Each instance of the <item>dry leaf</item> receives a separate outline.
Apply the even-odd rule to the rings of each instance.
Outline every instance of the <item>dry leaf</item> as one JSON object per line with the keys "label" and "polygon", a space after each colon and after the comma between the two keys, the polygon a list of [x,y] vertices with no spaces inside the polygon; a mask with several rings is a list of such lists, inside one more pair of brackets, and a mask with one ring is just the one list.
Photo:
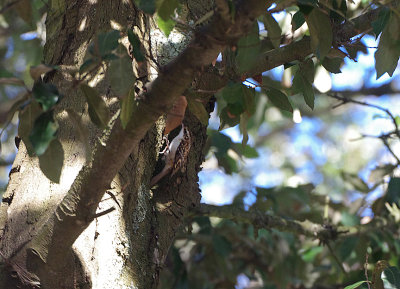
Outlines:
{"label": "dry leaf", "polygon": [[168,134],[170,132],[181,124],[184,117],[187,105],[187,101],[185,96],[181,96],[176,99],[176,100],[173,105],[172,109],[167,113],[165,130],[164,131],[164,135]]}

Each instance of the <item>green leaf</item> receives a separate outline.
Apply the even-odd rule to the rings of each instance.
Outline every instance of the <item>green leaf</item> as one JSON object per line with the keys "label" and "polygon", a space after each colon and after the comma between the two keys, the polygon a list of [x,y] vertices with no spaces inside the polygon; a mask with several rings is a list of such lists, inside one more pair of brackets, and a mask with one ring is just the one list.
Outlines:
{"label": "green leaf", "polygon": [[242,83],[234,82],[229,82],[223,89],[219,94],[222,95],[223,99],[229,104],[241,102],[243,98],[242,92],[243,93],[242,87],[243,85]]}
{"label": "green leaf", "polygon": [[217,131],[213,130],[210,133],[211,145],[213,146],[217,149],[217,153],[221,154],[225,154],[232,145],[232,141],[231,141],[230,137],[227,136]]}
{"label": "green leaf", "polygon": [[10,72],[9,71],[4,69],[0,69],[0,79],[3,78],[13,78],[14,76],[14,74]]}
{"label": "green leaf", "polygon": [[246,145],[242,151],[242,155],[247,158],[257,158],[259,155],[256,149],[255,148],[248,145]]}
{"label": "green leaf", "polygon": [[314,102],[315,100],[314,93],[312,85],[303,75],[299,69],[295,74],[293,80],[293,88],[295,92],[302,93],[304,97],[304,99],[307,105],[312,109],[314,108]]}
{"label": "green leaf", "polygon": [[319,247],[312,247],[308,249],[301,254],[301,257],[304,261],[309,263],[314,261],[315,257],[320,254],[323,250],[323,247],[321,246],[317,246]]}
{"label": "green leaf", "polygon": [[235,116],[240,116],[244,111],[244,107],[242,102],[238,102],[236,103],[232,103],[228,104],[227,108],[230,115],[230,117]]}
{"label": "green leaf", "polygon": [[356,226],[360,224],[360,220],[359,216],[352,214],[347,211],[342,211],[341,214],[341,223],[345,226]]}
{"label": "green leaf", "polygon": [[400,29],[397,28],[400,27],[400,17],[393,13],[392,13],[388,22],[384,30],[381,35],[377,50],[375,53],[375,67],[377,74],[377,79],[381,77],[385,72],[392,76],[397,66],[399,60],[400,54]]}
{"label": "green leaf", "polygon": [[151,15],[155,13],[156,9],[156,1],[154,0],[134,0],[136,6],[144,12]]}
{"label": "green leaf", "polygon": [[248,117],[254,114],[256,109],[255,102],[255,92],[254,88],[250,88],[246,86],[241,83],[230,82],[224,89],[217,94],[217,98],[221,99],[221,101],[225,101],[227,105],[221,111],[220,116],[221,120],[221,124],[220,129],[225,127],[227,125],[231,127],[236,125],[240,122],[240,118],[241,114],[246,112]]}
{"label": "green leaf", "polygon": [[128,39],[132,47],[133,52],[133,56],[137,62],[144,62],[145,60],[145,58],[142,52],[141,51],[141,43],[137,35],[130,29],[129,28],[127,35],[128,33]]}
{"label": "green leaf", "polygon": [[368,181],[372,183],[383,182],[383,177],[393,172],[393,170],[398,166],[390,164],[386,164],[386,165],[376,167],[371,171],[369,176]]}
{"label": "green leaf", "polygon": [[345,261],[348,257],[349,258],[354,249],[359,245],[360,238],[357,236],[353,236],[345,239],[344,240],[340,245],[339,248],[340,259],[341,261]]}
{"label": "green leaf", "polygon": [[220,235],[214,234],[212,236],[212,242],[214,249],[216,252],[218,254],[223,257],[227,257],[232,250],[232,246],[230,242],[224,237]]}
{"label": "green leaf", "polygon": [[238,208],[244,208],[244,199],[247,195],[247,191],[242,191],[238,193],[237,193],[232,201],[232,205]]}
{"label": "green leaf", "polygon": [[279,90],[274,88],[267,88],[269,89],[265,91],[268,98],[271,101],[273,105],[282,110],[284,110],[293,113],[293,108],[286,94]]}
{"label": "green leaf", "polygon": [[199,232],[200,234],[209,235],[212,233],[212,225],[210,221],[210,218],[205,216],[197,216],[199,217],[194,217],[193,222],[197,223],[197,224],[199,227]]}
{"label": "green leaf", "polygon": [[122,98],[126,96],[129,92],[131,88],[134,84],[136,80],[133,72],[132,65],[132,61],[128,55],[126,50],[124,46],[120,45],[117,51],[119,56],[117,60],[113,60],[110,64],[109,68],[107,72],[111,86],[111,90],[118,96]]}
{"label": "green leaf", "polygon": [[[317,1],[315,0],[307,1],[309,0],[304,1],[302,0],[298,0],[299,4],[298,4],[299,10],[304,16],[308,16],[310,13],[316,6]],[[304,4],[300,4],[302,2],[304,2]]]}
{"label": "green leaf", "polygon": [[332,33],[332,29],[330,21],[329,16],[319,10],[319,9],[315,8],[311,11],[311,13],[305,18],[309,28],[311,39],[311,47],[318,59],[322,59],[326,56],[331,48],[332,44],[333,35]]}
{"label": "green leaf", "polygon": [[120,118],[123,129],[125,129],[127,125],[131,118],[133,112],[135,99],[134,90],[135,89],[131,89],[130,93],[121,100],[121,109]]}
{"label": "green leaf", "polygon": [[46,150],[51,142],[55,137],[58,127],[53,118],[53,111],[48,111],[41,114],[35,121],[31,132],[29,136],[29,139],[32,145],[34,152],[39,156],[43,154]]}
{"label": "green leaf", "polygon": [[48,147],[44,153],[39,158],[39,164],[40,168],[46,177],[51,181],[55,183],[59,183],[62,169],[64,160],[64,152],[61,144],[58,139],[53,139]]}
{"label": "green leaf", "polygon": [[238,68],[240,74],[247,71],[258,61],[258,57],[260,53],[261,49],[259,34],[259,30],[257,22],[255,22],[252,29],[249,34],[245,36],[240,39],[237,45],[238,49],[236,57],[236,61]]}
{"label": "green leaf", "polygon": [[90,53],[94,55],[99,56],[102,58],[118,47],[118,41],[120,37],[120,32],[116,30],[112,30],[107,32],[98,34],[94,42],[89,49]]}
{"label": "green leaf", "polygon": [[234,106],[230,105],[226,106],[228,107],[223,108],[219,116],[220,116],[221,122],[219,129],[220,130],[224,129],[228,127],[232,127],[235,126],[240,123],[240,114],[235,114],[231,111],[235,111]]}
{"label": "green leaf", "polygon": [[40,107],[40,106],[37,102],[33,100],[19,113],[19,118],[18,135],[20,136],[24,143],[30,156],[34,155],[34,149],[33,151],[32,145],[29,139],[29,136],[31,132],[34,125],[35,121],[37,118],[43,111]]}
{"label": "green leaf", "polygon": [[108,109],[106,104],[97,91],[97,90],[85,84],[81,84],[80,87],[85,96],[88,103],[88,109],[89,115],[92,121],[96,125],[101,128],[105,128],[110,120],[110,113]]}
{"label": "green leaf", "polygon": [[304,23],[305,21],[304,15],[301,11],[297,11],[293,16],[291,24],[292,24],[292,28],[293,32],[300,28]]}
{"label": "green leaf", "polygon": [[337,73],[341,73],[340,67],[343,65],[344,61],[342,58],[334,57],[336,58],[325,57],[322,61],[321,63],[324,68],[329,72],[337,74]]}
{"label": "green leaf", "polygon": [[384,286],[385,289],[400,289],[400,272],[398,268],[393,266],[390,266],[383,271],[381,275],[381,278],[383,282]]}
{"label": "green leaf", "polygon": [[32,91],[33,95],[37,102],[41,104],[44,111],[46,111],[54,107],[54,106],[58,101],[60,97],[60,95],[57,88],[52,84],[48,83],[36,82],[33,87]]}
{"label": "green leaf", "polygon": [[[227,151],[231,148],[233,148],[233,143],[229,137],[217,131],[213,130],[209,132],[211,145],[216,149],[214,154],[218,161],[218,165],[223,168],[227,174],[231,174],[233,172],[237,172],[238,170],[237,165],[237,161],[228,155],[227,156]],[[235,145],[242,147],[241,145],[237,144]]]}
{"label": "green leaf", "polygon": [[317,0],[299,0],[297,1],[299,6],[304,5],[310,6],[311,7],[315,6],[318,2]]}
{"label": "green leaf", "polygon": [[361,52],[365,54],[367,54],[367,47],[361,42],[359,42],[359,44],[355,46],[353,45],[348,45],[344,44],[343,46],[346,50],[351,60],[356,58],[358,53]]}
{"label": "green leaf", "polygon": [[256,109],[256,103],[255,99],[256,93],[254,88],[248,87],[244,85],[242,85],[243,97],[243,101],[244,111],[248,113],[247,114],[248,116],[252,116],[255,113]]}
{"label": "green leaf", "polygon": [[246,144],[244,147],[243,144],[236,143],[232,143],[232,147],[231,148],[237,153],[247,158],[257,158],[259,155],[257,151],[254,147],[250,147],[252,146]]}
{"label": "green leaf", "polygon": [[176,22],[174,20],[170,19],[166,20],[166,21],[161,18],[162,17],[157,17],[157,24],[161,31],[168,37],[171,32],[175,26],[176,24]]}
{"label": "green leaf", "polygon": [[230,113],[239,114],[245,111],[250,115],[254,114],[256,108],[255,105],[255,89],[246,86],[241,83],[230,82],[218,95],[222,97],[226,101],[227,105],[231,105]]}
{"label": "green leaf", "polygon": [[240,131],[243,136],[242,141],[242,146],[245,147],[247,143],[249,138],[248,135],[247,129],[248,117],[247,118],[246,114],[241,114],[240,119],[239,127]]}
{"label": "green leaf", "polygon": [[106,55],[118,47],[118,41],[120,37],[120,32],[116,30],[112,30],[105,33],[102,33],[98,35],[98,46],[100,53],[101,57]]}
{"label": "green leaf", "polygon": [[208,125],[209,115],[204,106],[202,103],[194,99],[190,98],[188,98],[188,107],[189,109],[203,125],[207,126]]}
{"label": "green leaf", "polygon": [[275,19],[272,15],[267,13],[268,14],[265,14],[263,18],[263,22],[265,27],[268,32],[269,39],[270,39],[272,43],[275,48],[279,48],[280,47],[281,39],[281,35],[282,31],[279,25]]}
{"label": "green leaf", "polygon": [[376,20],[371,23],[373,30],[374,33],[377,39],[380,33],[382,32],[386,25],[390,17],[390,8],[383,6],[379,12],[378,18]]}
{"label": "green leaf", "polygon": [[349,173],[345,172],[341,172],[341,175],[344,181],[348,183],[356,190],[360,192],[366,193],[370,192],[370,189],[368,185],[356,174]]}
{"label": "green leaf", "polygon": [[330,3],[332,3],[332,6],[329,12],[329,17],[331,18],[332,22],[339,23],[343,23],[343,21],[346,21],[347,7],[346,1],[342,0],[334,0]]}
{"label": "green leaf", "polygon": [[99,61],[95,61],[95,59],[91,58],[89,58],[81,65],[79,69],[79,73],[82,74],[84,72],[89,71],[95,67],[95,66],[100,64],[100,59],[96,59]]}
{"label": "green leaf", "polygon": [[179,1],[177,0],[157,0],[156,3],[157,9],[157,13],[164,21],[168,21],[171,17],[178,6],[179,5]]}
{"label": "green leaf", "polygon": [[395,121],[398,126],[400,126],[400,116],[395,116]]}
{"label": "green leaf", "polygon": [[389,119],[388,116],[380,114],[374,114],[372,117],[373,120],[380,119]]}
{"label": "green leaf", "polygon": [[227,136],[217,131],[213,130],[209,132],[211,145],[216,149],[215,154],[217,158],[221,158],[226,154],[229,149],[231,149],[240,156],[243,156],[247,158],[255,158],[259,156],[256,149],[248,145],[243,146],[243,144],[239,143],[233,143],[231,139]]}
{"label": "green leaf", "polygon": [[314,80],[315,69],[314,64],[314,63],[311,58],[308,59],[300,63],[299,66],[301,72],[308,82],[312,84]]}
{"label": "green leaf", "polygon": [[399,16],[397,11],[392,13],[387,24],[388,30],[392,39],[393,42],[397,42],[397,44],[399,44],[398,41],[400,41],[400,32],[398,28],[399,28],[400,22],[400,16]]}
{"label": "green leaf", "polygon": [[400,178],[398,177],[392,177],[389,182],[388,187],[386,193],[385,199],[389,204],[394,203],[400,205],[400,193],[399,195],[400,189]]}
{"label": "green leaf", "polygon": [[102,60],[107,61],[111,61],[119,59],[119,57],[113,53],[107,53],[109,54],[105,54],[102,58]]}
{"label": "green leaf", "polygon": [[353,289],[357,288],[364,283],[365,283],[369,282],[364,280],[363,281],[359,281],[351,285],[345,287],[344,289]]}
{"label": "green leaf", "polygon": [[216,157],[218,161],[218,165],[224,169],[225,173],[230,174],[237,172],[238,172],[238,166],[237,161],[228,155],[223,155],[215,154]]}

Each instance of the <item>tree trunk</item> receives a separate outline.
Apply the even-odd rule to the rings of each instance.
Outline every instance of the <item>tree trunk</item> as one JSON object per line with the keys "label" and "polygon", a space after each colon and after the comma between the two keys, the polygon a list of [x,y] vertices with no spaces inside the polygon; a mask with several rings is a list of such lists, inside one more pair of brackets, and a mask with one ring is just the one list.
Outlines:
{"label": "tree trunk", "polygon": [[[203,157],[202,152],[206,137],[206,128],[190,112],[186,113],[184,122],[190,129],[194,137],[186,171],[177,173],[174,177],[165,177],[153,191],[148,187],[157,162],[163,124],[162,117],[132,151],[124,166],[114,178],[109,188],[96,209],[96,213],[100,214],[113,207],[113,211],[95,218],[73,244],[72,249],[61,262],[57,259],[59,255],[42,250],[42,242],[48,242],[49,235],[41,235],[44,228],[50,232],[54,229],[51,220],[53,213],[61,219],[71,213],[68,208],[59,206],[73,184],[85,183],[84,179],[75,180],[83,166],[92,162],[85,151],[85,142],[82,138],[68,111],[73,110],[80,116],[89,133],[89,146],[92,151],[96,151],[95,144],[102,133],[89,119],[83,95],[71,82],[71,76],[65,71],[79,68],[83,61],[87,48],[98,32],[121,26],[121,32],[132,28],[141,39],[147,55],[151,55],[161,64],[165,63],[182,50],[186,41],[180,41],[175,53],[167,54],[171,50],[152,18],[139,11],[128,1],[51,1],[47,18],[47,39],[44,55],[44,63],[51,65],[60,65],[61,69],[47,76],[46,81],[54,83],[64,96],[55,116],[59,126],[57,137],[61,142],[64,152],[64,163],[59,185],[49,181],[41,171],[38,158],[29,156],[24,141],[20,143],[18,153],[13,166],[8,187],[1,205],[1,252],[6,265],[2,270],[0,288],[33,288],[40,283],[41,288],[156,288],[160,270],[175,234],[182,224],[183,217],[188,209],[199,204],[200,198],[197,176]],[[107,75],[100,72],[91,74],[91,83],[100,93],[114,114],[118,109],[117,98],[113,94]],[[136,81],[137,90],[143,89],[144,83],[154,79],[155,65],[150,61],[143,66],[133,68],[142,82]],[[107,175],[107,166],[114,166],[111,162],[103,165],[104,175]],[[31,113],[32,107],[28,106],[24,113]],[[170,37],[187,37],[177,34]]]}

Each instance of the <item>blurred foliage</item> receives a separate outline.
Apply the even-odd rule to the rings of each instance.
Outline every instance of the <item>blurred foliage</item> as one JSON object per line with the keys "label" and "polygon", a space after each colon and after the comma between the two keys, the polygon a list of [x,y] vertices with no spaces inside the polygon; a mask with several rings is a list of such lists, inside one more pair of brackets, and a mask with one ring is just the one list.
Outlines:
{"label": "blurred foliage", "polygon": [[[206,152],[205,175],[223,171],[226,179],[227,198],[236,207],[252,213],[273,215],[288,220],[314,223],[325,227],[342,228],[344,233],[328,241],[309,238],[273,228],[267,230],[259,224],[244,224],[231,215],[231,220],[210,216],[190,216],[171,249],[160,279],[160,288],[339,288],[353,285],[367,287],[367,281],[373,281],[372,288],[399,288],[400,246],[398,224],[400,220],[400,178],[396,176],[400,162],[398,158],[398,114],[385,109],[390,100],[380,106],[353,102],[363,96],[363,91],[351,91],[351,98],[335,99],[336,91],[330,98],[318,91],[320,72],[338,74],[362,53],[368,53],[367,46],[357,37],[343,44],[335,38],[334,28],[356,15],[380,7],[379,16],[373,21],[370,35],[379,40],[375,55],[375,68],[378,77],[386,73],[391,76],[395,73],[400,53],[399,7],[394,4],[361,2],[300,0],[288,3],[280,2],[258,21],[248,35],[224,53],[230,55],[233,66],[228,69],[234,76],[224,89],[216,94],[217,108],[210,122]],[[44,24],[47,2],[43,0],[0,1],[0,104],[1,143],[0,172],[0,192],[5,185],[11,162],[15,154],[14,137],[18,134],[27,146],[29,153],[38,155],[41,169],[54,182],[58,183],[64,158],[62,148],[57,138],[57,125],[52,113],[62,97],[55,86],[42,82],[41,75],[59,68],[41,65],[43,47],[45,39]],[[84,62],[76,73],[74,85],[79,86],[88,104],[90,119],[100,128],[106,128],[111,114],[98,91],[86,84],[87,75],[109,63],[111,90],[121,98],[121,117],[124,127],[129,122],[134,101],[131,82],[136,80],[130,68],[131,59],[118,42],[124,32],[113,30],[100,33],[94,38]],[[285,65],[283,70],[278,69],[255,75],[246,75],[246,71],[257,64],[260,54],[309,36],[313,54]],[[139,8],[150,14],[157,13],[157,23],[167,36],[176,24],[174,14],[182,1],[135,1]],[[127,35],[133,50],[133,60],[141,63],[145,59],[139,38],[129,29]],[[189,99],[189,109],[205,124],[205,109],[201,102]],[[384,116],[373,121],[369,111],[378,109]],[[363,137],[357,141],[348,141],[361,135],[376,136],[373,140]],[[75,120],[74,126],[80,127],[79,118],[68,112]],[[378,123],[379,131],[370,132],[373,123]],[[369,230],[351,231],[368,225]],[[228,1],[234,17],[233,1]],[[84,139],[88,132],[81,132]],[[206,184],[206,175],[201,179]]]}
{"label": "blurred foliage", "polygon": [[[32,88],[33,82],[29,68],[40,64],[42,60],[43,47],[45,39],[45,31],[44,24],[47,1],[42,0],[24,1],[8,1],[4,0],[0,2],[1,15],[0,13],[0,77],[10,79],[0,86],[0,126],[3,131],[0,138],[1,142],[0,167],[0,195],[7,181],[7,177],[15,152],[14,138],[17,134],[17,119],[14,115],[16,111],[23,108],[27,103],[25,84]],[[11,79],[19,80],[13,83]]]}

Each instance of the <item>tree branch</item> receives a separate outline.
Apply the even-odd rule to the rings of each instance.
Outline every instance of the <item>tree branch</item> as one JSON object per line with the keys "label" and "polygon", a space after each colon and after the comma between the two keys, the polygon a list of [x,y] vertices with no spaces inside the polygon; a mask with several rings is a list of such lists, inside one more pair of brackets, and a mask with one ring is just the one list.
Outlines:
{"label": "tree branch", "polygon": [[348,98],[359,95],[368,96],[374,96],[378,97],[384,95],[396,94],[400,94],[400,90],[396,89],[394,86],[393,81],[390,82],[376,87],[367,87],[363,86],[362,88],[355,90],[332,90],[328,93],[339,94]]}
{"label": "tree branch", "polygon": [[[194,216],[204,216],[224,218],[243,223],[251,224],[257,228],[272,229],[276,229],[280,231],[289,232],[297,235],[303,235],[310,238],[318,239],[325,244],[330,241],[334,241],[339,238],[346,238],[355,235],[361,235],[384,230],[392,224],[382,224],[379,220],[375,223],[371,223],[364,225],[349,227],[341,226],[336,228],[330,225],[323,225],[309,222],[309,221],[302,222],[286,219],[276,216],[257,211],[247,211],[239,207],[232,205],[217,206],[204,203],[190,211],[189,217]],[[391,225],[398,226],[396,224]]]}
{"label": "tree branch", "polygon": [[[256,65],[249,71],[245,74],[248,76],[256,75],[287,63],[297,60],[301,60],[312,53],[311,45],[311,41],[309,37],[305,37],[301,40],[290,44],[267,52],[259,57],[258,61],[256,61]],[[378,16],[380,9],[376,9],[365,13],[355,18],[348,21],[340,26],[335,28],[334,34],[335,32],[334,38],[341,43],[349,42],[351,38],[368,31],[372,28],[371,24]]]}
{"label": "tree branch", "polygon": [[[302,60],[307,56],[312,54],[311,43],[310,37],[305,36],[300,40],[289,44],[266,52],[260,55],[254,66],[252,67],[242,75],[236,77],[238,81],[242,76],[249,77],[260,74],[264,72],[296,60]],[[337,42],[342,43],[350,42],[351,38],[363,33],[370,31],[372,29],[371,24],[377,18],[381,7],[367,12],[336,27],[333,32]],[[221,76],[219,70],[214,70],[203,73],[200,81],[201,85],[197,89],[205,91],[211,91],[215,92],[224,87],[231,79],[226,75]],[[209,79],[213,79],[214,80],[210,88]],[[211,96],[214,93],[210,93]]]}
{"label": "tree branch", "polygon": [[216,206],[202,203],[200,206],[191,210],[193,215],[198,215],[228,219],[243,223],[251,224],[258,228],[271,229],[273,228],[282,231],[290,232],[296,235],[304,235],[313,238],[318,238],[319,234],[323,234],[325,230],[320,224],[303,224],[297,221],[286,220],[279,217],[259,212],[260,211],[248,211],[233,205]]}

